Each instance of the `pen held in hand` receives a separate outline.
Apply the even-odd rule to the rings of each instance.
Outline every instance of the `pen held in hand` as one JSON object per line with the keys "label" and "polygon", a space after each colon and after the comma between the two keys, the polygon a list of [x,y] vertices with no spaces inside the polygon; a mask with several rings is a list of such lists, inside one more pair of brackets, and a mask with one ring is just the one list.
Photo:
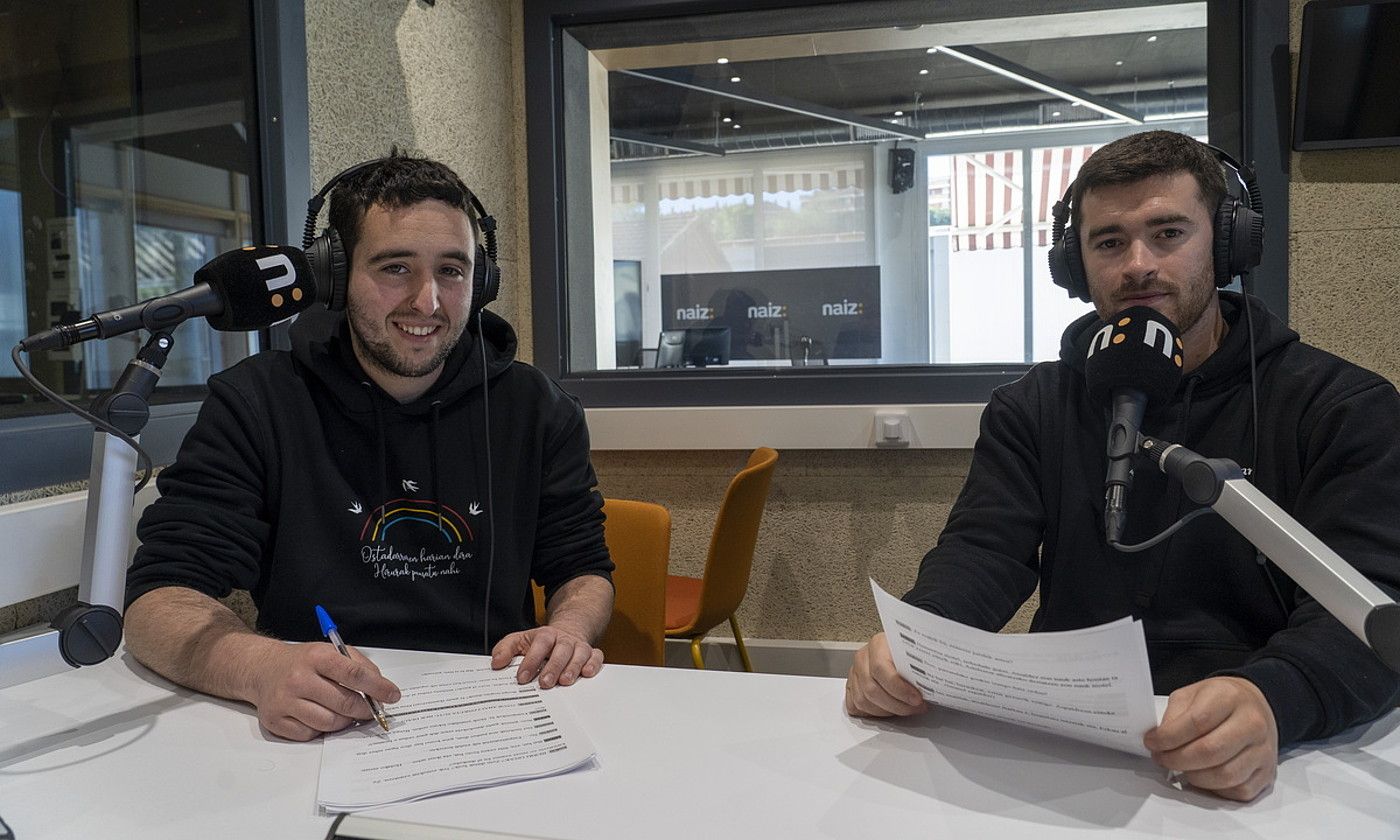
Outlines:
{"label": "pen held in hand", "polygon": [[[349,652],[339,634],[335,624],[323,607],[317,605],[315,609],[322,633],[344,657],[350,658]],[[367,702],[375,719],[384,731],[388,731],[387,717],[379,703],[367,694],[362,694]]]}

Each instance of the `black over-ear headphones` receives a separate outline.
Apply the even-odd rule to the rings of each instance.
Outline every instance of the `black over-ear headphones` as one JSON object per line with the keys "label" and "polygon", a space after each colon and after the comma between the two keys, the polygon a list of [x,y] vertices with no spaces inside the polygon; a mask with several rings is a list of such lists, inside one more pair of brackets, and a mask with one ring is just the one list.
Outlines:
{"label": "black over-ear headphones", "polygon": [[[1254,172],[1217,147],[1204,143],[1225,169],[1234,175],[1243,188],[1244,200],[1227,192],[1216,209],[1213,222],[1213,268],[1216,287],[1227,287],[1234,276],[1246,273],[1260,263],[1264,228],[1263,207]],[[1052,248],[1049,253],[1049,266],[1052,280],[1074,297],[1086,302],[1091,301],[1077,230],[1069,221],[1071,217],[1071,203],[1074,186],[1073,182],[1053,208]]]}
{"label": "black over-ear headphones", "polygon": [[[333,311],[343,310],[346,304],[349,274],[348,258],[338,232],[329,224],[318,237],[315,233],[315,226],[326,196],[340,181],[363,170],[383,163],[385,159],[376,159],[347,168],[333,177],[308,201],[303,246],[314,275],[320,301]],[[502,273],[497,263],[496,220],[488,214],[480,201],[471,190],[466,189],[466,198],[474,214],[484,242],[477,242],[473,261],[471,306],[468,321],[499,295]]]}

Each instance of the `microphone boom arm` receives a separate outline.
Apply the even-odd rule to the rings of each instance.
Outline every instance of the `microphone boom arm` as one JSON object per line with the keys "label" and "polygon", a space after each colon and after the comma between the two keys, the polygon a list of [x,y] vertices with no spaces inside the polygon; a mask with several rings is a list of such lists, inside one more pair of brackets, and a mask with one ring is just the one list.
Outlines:
{"label": "microphone boom arm", "polygon": [[1208,505],[1377,654],[1388,667],[1400,673],[1400,605],[1247,480],[1239,466],[1229,459],[1208,459],[1179,445],[1144,436],[1139,450],[1169,476],[1179,481],[1189,499],[1198,504]]}
{"label": "microphone boom arm", "polygon": [[[99,663],[110,657],[121,643],[126,570],[129,563],[135,493],[136,451],[122,439],[95,428],[87,494],[84,539],[77,602],[55,617],[47,629],[23,634],[0,643],[0,688],[16,685],[75,668]],[[94,402],[92,412],[136,439],[149,418],[149,401],[174,341],[169,331],[155,332],[119,377],[112,389]]]}

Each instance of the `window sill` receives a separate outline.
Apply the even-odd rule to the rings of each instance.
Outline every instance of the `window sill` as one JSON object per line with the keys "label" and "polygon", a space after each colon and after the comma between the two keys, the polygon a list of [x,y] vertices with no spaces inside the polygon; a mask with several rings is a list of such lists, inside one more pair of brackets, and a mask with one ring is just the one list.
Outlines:
{"label": "window sill", "polygon": [[971,449],[976,440],[984,403],[956,403],[927,405],[671,406],[585,409],[592,449],[600,451],[743,449],[766,446],[782,449],[867,449],[876,448],[877,415],[907,418],[909,444],[890,448],[938,449]]}

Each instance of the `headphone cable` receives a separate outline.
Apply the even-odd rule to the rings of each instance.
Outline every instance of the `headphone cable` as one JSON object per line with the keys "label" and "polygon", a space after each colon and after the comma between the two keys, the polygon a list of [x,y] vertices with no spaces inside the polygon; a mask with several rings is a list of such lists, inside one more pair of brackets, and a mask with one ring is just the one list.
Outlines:
{"label": "headphone cable", "polygon": [[[1245,271],[1240,277],[1243,294],[1243,305],[1248,334],[1248,343],[1250,374],[1252,438],[1252,460],[1248,479],[1257,486],[1257,473],[1259,462],[1259,421],[1256,340],[1250,298],[1253,284],[1251,275]],[[1256,547],[1256,562],[1269,585],[1275,600],[1286,620],[1289,614],[1286,602],[1270,567],[1267,556]]]}
{"label": "headphone cable", "polygon": [[495,538],[493,481],[489,405],[489,387],[483,317],[484,307],[478,307],[477,312],[477,324],[483,376],[482,388],[487,496],[488,530],[489,534],[488,563],[483,614],[483,652],[488,655],[492,654],[489,639],[489,617],[496,542]]}
{"label": "headphone cable", "polygon": [[11,359],[17,370],[30,386],[65,410],[87,421],[100,430],[116,437],[132,448],[137,455],[142,474],[136,482],[134,493],[138,493],[147,485],[153,474],[153,461],[149,454],[134,437],[126,433],[111,423],[85,410],[44,385],[21,359],[22,345],[17,343],[11,350]]}

